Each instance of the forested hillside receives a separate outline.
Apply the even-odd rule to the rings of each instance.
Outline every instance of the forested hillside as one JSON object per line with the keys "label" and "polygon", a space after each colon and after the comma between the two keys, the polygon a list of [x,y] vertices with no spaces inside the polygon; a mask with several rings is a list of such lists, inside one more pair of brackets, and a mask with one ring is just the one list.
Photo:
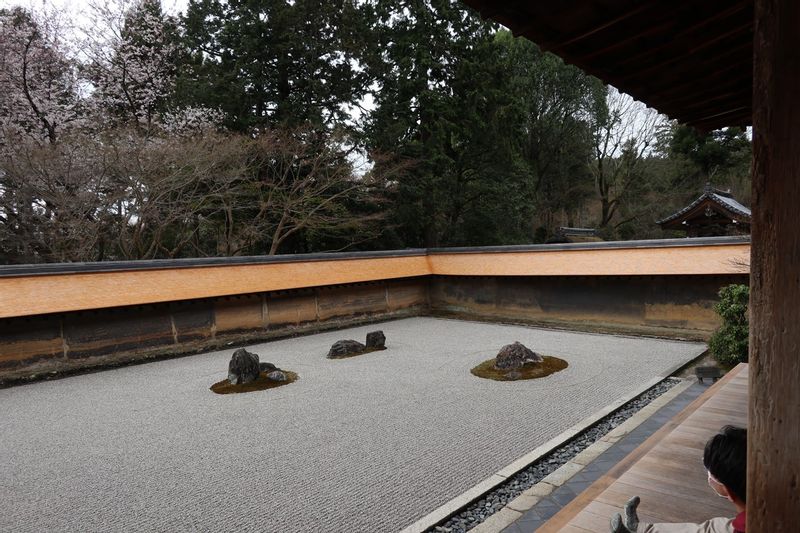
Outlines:
{"label": "forested hillside", "polygon": [[163,11],[159,0],[97,2],[73,22],[53,7],[0,9],[0,264],[244,255],[439,246],[546,243],[560,226],[595,227],[606,240],[668,237],[653,222],[699,195],[706,181],[731,190],[749,204],[750,141],[744,131],[732,129],[702,133],[677,125],[523,39],[484,21],[456,0],[335,0],[331,1],[191,0],[185,12],[175,17]]}

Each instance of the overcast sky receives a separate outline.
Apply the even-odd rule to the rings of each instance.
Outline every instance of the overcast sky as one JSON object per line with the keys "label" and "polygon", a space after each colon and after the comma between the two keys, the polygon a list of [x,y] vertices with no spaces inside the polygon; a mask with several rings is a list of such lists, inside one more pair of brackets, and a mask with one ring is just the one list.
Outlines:
{"label": "overcast sky", "polygon": [[[62,9],[69,10],[76,18],[80,18],[80,13],[86,10],[90,2],[87,0],[0,0],[0,7],[10,7],[20,5],[27,7],[41,8],[42,3],[57,6]],[[174,14],[185,11],[189,0],[162,0],[162,5],[165,11]]]}

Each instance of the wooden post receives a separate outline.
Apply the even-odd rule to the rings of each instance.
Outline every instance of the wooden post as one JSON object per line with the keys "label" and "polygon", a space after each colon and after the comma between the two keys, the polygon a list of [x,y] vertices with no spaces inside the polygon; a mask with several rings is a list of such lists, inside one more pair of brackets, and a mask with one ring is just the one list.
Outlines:
{"label": "wooden post", "polygon": [[800,3],[796,0],[755,0],[753,129],[754,133],[752,254],[751,265],[750,415],[747,504],[748,512],[747,533],[765,532],[774,533],[800,531]]}

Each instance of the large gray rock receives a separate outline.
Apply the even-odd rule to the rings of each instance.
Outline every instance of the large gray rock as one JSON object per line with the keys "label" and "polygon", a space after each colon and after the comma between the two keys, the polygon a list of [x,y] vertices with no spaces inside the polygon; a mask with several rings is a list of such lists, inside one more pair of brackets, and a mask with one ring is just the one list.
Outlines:
{"label": "large gray rock", "polygon": [[542,357],[518,342],[513,342],[515,343],[504,346],[497,355],[494,366],[498,369],[520,369],[525,363],[530,362],[539,363],[543,361]]}
{"label": "large gray rock", "polygon": [[255,381],[259,376],[260,368],[258,355],[247,351],[243,347],[235,351],[229,363],[228,379],[231,384],[245,384]]}
{"label": "large gray rock", "polygon": [[385,346],[386,337],[382,331],[378,330],[373,332],[368,333],[366,337],[366,348],[384,348]]}
{"label": "large gray rock", "polygon": [[328,354],[327,355],[328,358],[338,358],[363,353],[367,349],[365,345],[354,340],[339,340],[332,345]]}

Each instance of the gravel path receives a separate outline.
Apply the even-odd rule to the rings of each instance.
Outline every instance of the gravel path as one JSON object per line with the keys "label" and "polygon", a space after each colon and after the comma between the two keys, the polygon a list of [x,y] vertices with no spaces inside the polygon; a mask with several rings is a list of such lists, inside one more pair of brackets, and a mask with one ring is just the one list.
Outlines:
{"label": "gravel path", "polygon": [[[703,344],[589,334],[429,318],[408,319],[250,346],[263,359],[299,373],[300,381],[276,390],[218,397],[207,388],[224,376],[231,350],[151,363],[0,390],[0,531],[142,531],[387,532],[399,530],[642,383],[700,355]],[[537,351],[567,359],[570,368],[542,380],[507,383],[476,379],[468,370],[516,339]],[[388,350],[333,362],[323,357],[334,340],[350,338],[363,341],[366,331],[384,329]]]}

